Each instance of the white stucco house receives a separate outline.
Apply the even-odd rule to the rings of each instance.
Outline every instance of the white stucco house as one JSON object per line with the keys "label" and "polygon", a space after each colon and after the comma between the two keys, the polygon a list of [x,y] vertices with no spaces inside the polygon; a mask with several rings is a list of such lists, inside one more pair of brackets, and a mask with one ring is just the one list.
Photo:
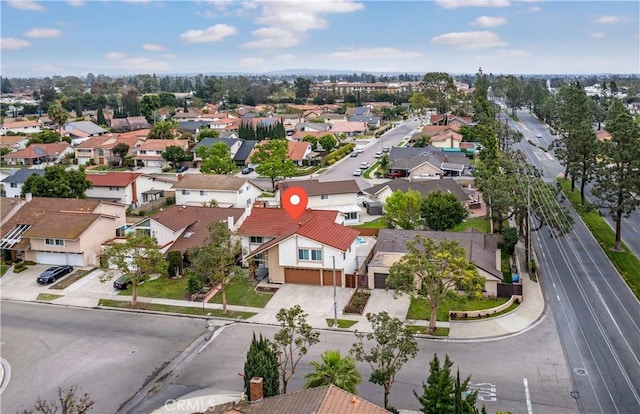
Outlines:
{"label": "white stucco house", "polygon": [[105,173],[87,173],[87,180],[91,182],[91,186],[86,192],[86,197],[117,202],[135,208],[159,198],[164,197],[164,191],[170,190],[176,181],[167,178],[132,172],[109,172]]}
{"label": "white stucco house", "polygon": [[220,207],[251,208],[256,199],[263,193],[263,189],[249,179],[229,175],[207,174],[185,174],[172,188],[176,191],[176,205],[203,205],[215,200]]}
{"label": "white stucco house", "polygon": [[21,197],[22,189],[23,185],[27,178],[34,174],[44,176],[44,169],[18,169],[8,176],[1,180],[1,182],[4,187],[5,197],[12,198],[17,198]]}

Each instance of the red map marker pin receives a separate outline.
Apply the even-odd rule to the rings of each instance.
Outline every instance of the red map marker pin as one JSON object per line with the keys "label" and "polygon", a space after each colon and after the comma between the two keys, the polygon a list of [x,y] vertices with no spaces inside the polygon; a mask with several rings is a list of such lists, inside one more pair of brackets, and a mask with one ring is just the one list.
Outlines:
{"label": "red map marker pin", "polygon": [[282,205],[285,210],[294,220],[298,218],[305,210],[307,206],[308,202],[308,197],[306,193],[302,188],[298,187],[288,187],[284,192],[281,201]]}

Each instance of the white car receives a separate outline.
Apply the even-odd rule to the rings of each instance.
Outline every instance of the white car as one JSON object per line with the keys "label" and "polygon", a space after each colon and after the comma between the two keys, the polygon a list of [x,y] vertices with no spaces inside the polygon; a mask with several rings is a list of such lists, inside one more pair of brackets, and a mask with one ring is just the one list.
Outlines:
{"label": "white car", "polygon": [[360,147],[356,147],[355,150],[356,153],[362,153],[364,150],[364,148]]}
{"label": "white car", "polygon": [[354,169],[353,176],[361,176],[362,174],[362,170],[360,169],[356,169],[355,171]]}
{"label": "white car", "polygon": [[541,133],[537,133],[536,136],[538,138],[542,138],[542,134]]}
{"label": "white car", "polygon": [[362,162],[360,168],[365,170],[369,168],[370,166],[371,165],[367,162]]}
{"label": "white car", "polygon": [[375,154],[375,158],[381,158],[382,156],[382,152],[376,152]]}

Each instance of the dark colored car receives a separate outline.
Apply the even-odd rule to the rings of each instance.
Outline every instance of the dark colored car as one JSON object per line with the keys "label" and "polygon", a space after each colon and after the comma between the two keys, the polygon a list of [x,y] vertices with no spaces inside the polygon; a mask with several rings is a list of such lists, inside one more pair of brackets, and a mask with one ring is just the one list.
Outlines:
{"label": "dark colored car", "polygon": [[117,289],[123,290],[125,289],[132,283],[130,279],[127,275],[123,275],[121,276],[115,280],[113,284],[114,288]]}
{"label": "dark colored car", "polygon": [[254,171],[254,168],[250,167],[247,167],[241,170],[242,174],[249,174]]}
{"label": "dark colored car", "polygon": [[187,169],[188,171],[188,166],[184,165],[182,165],[177,168],[176,169],[176,173],[182,173],[186,171]]}
{"label": "dark colored car", "polygon": [[59,266],[51,267],[47,269],[40,274],[37,279],[37,283],[42,284],[46,284],[55,282],[58,279],[73,271],[73,267],[69,265]]}

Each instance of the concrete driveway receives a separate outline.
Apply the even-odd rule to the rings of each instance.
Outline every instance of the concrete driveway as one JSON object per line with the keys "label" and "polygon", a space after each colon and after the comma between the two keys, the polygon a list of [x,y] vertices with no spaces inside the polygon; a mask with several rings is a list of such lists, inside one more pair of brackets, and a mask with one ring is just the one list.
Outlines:
{"label": "concrete driveway", "polygon": [[33,300],[37,297],[39,293],[54,293],[49,290],[50,285],[41,285],[37,283],[36,279],[43,271],[52,265],[34,265],[19,273],[13,273],[13,266],[0,279],[1,297],[6,299],[25,300]]}

